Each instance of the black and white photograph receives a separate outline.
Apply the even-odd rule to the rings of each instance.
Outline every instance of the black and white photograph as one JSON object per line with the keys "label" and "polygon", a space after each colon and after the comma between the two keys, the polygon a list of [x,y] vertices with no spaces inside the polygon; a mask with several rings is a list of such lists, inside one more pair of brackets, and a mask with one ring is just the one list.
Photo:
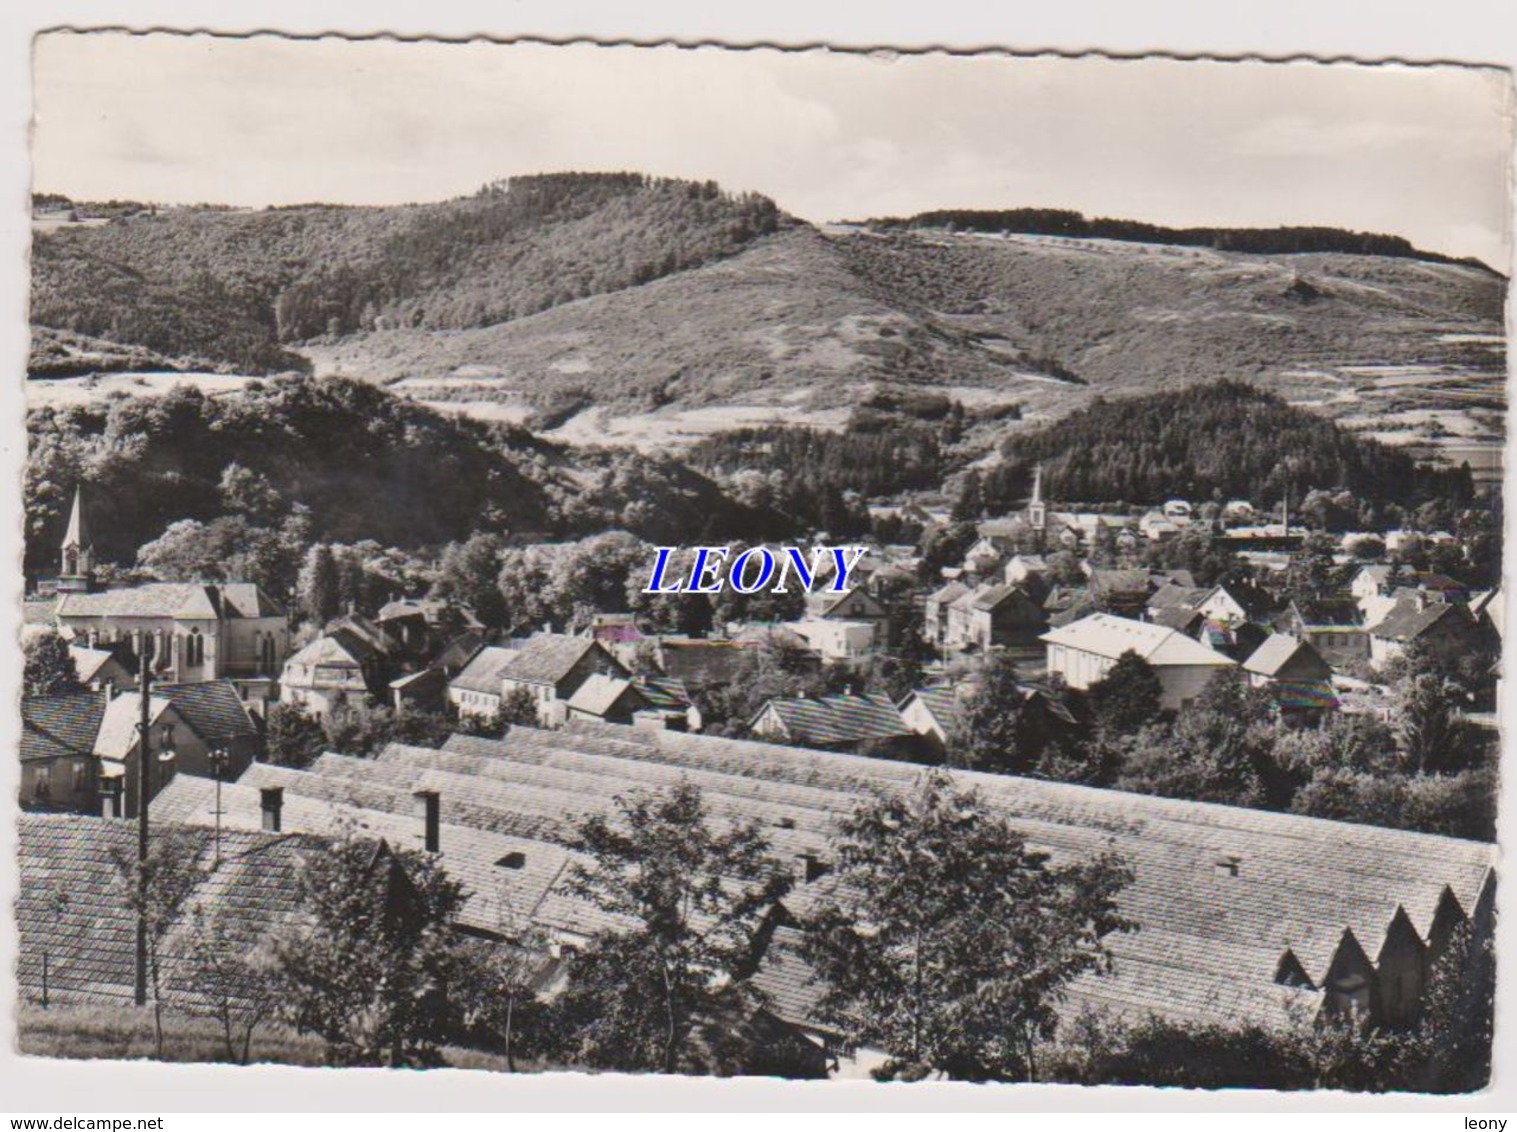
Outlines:
{"label": "black and white photograph", "polygon": [[33,39],[24,457],[16,564],[22,663],[15,823],[15,1044],[21,1059],[315,1068],[772,1079],[928,1090],[941,1083],[1351,1094],[1476,1095],[1492,1086],[1504,629],[1503,504],[1514,84],[1498,65],[468,40],[58,28]]}

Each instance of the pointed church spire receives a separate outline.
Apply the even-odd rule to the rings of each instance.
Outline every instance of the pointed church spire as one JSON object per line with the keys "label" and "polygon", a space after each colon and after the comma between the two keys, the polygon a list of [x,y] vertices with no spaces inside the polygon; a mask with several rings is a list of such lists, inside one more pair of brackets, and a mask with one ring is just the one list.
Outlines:
{"label": "pointed church spire", "polygon": [[91,535],[85,521],[81,486],[77,484],[69,522],[61,548],[61,568],[58,583],[59,590],[64,592],[87,591],[92,588],[94,569],[94,554]]}
{"label": "pointed church spire", "polygon": [[1041,488],[1042,468],[1041,463],[1035,465],[1031,500],[1030,504],[1035,505],[1042,503],[1041,492]]}
{"label": "pointed church spire", "polygon": [[77,550],[83,550],[91,547],[90,537],[85,523],[82,502],[82,486],[77,484],[69,522],[63,543],[65,549],[72,547]]}

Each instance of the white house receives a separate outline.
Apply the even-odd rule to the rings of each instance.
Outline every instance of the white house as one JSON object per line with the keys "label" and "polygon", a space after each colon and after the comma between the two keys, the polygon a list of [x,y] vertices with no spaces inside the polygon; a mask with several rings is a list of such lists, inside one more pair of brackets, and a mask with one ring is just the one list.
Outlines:
{"label": "white house", "polygon": [[1042,635],[1048,651],[1048,673],[1061,675],[1069,687],[1084,690],[1104,678],[1118,658],[1131,650],[1154,667],[1162,687],[1161,702],[1165,708],[1177,710],[1190,706],[1216,670],[1234,666],[1234,661],[1176,630],[1098,612]]}
{"label": "white house", "polygon": [[874,649],[876,641],[876,624],[867,621],[833,620],[822,618],[810,618],[800,621],[787,623],[786,627],[804,638],[809,646],[827,660],[858,660],[868,657]]}

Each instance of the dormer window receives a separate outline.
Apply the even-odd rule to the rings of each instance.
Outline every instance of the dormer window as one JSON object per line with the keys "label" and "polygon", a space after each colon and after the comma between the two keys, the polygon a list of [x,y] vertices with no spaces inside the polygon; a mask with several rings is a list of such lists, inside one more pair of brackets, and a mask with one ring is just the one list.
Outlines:
{"label": "dormer window", "polygon": [[525,868],[526,860],[525,852],[517,851],[511,851],[495,862],[497,867],[518,870]]}

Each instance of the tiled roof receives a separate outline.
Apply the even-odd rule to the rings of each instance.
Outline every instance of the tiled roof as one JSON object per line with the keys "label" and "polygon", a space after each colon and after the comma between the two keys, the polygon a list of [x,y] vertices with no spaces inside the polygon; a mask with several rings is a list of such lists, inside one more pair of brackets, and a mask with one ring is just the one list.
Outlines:
{"label": "tiled roof", "polygon": [[393,690],[406,692],[413,695],[422,694],[430,694],[440,691],[448,685],[448,679],[445,673],[436,668],[428,668],[416,672],[405,674],[390,681],[388,686]]}
{"label": "tiled roof", "polygon": [[135,965],[136,918],[129,909],[112,854],[135,854],[137,833],[135,822],[68,815],[21,814],[18,824],[19,897],[15,906],[19,939],[19,981],[24,989],[40,989],[43,954],[47,955],[49,994],[59,1000],[130,1001]]}
{"label": "tiled roof", "polygon": [[1092,592],[1103,593],[1136,594],[1148,594],[1156,587],[1147,571],[1135,569],[1115,569],[1097,568],[1091,570],[1089,576],[1089,587]]}
{"label": "tiled roof", "polygon": [[38,599],[34,598],[28,598],[22,602],[21,608],[23,624],[29,626],[51,626],[55,625],[57,598]]}
{"label": "tiled roof", "polygon": [[250,619],[286,616],[286,610],[255,584],[250,582],[230,582],[217,585],[215,589],[219,591],[227,611],[227,616]]}
{"label": "tiled roof", "polygon": [[[1320,981],[1347,930],[1374,956],[1398,907],[1425,937],[1446,889],[1466,912],[1473,909],[1492,873],[1494,846],[1421,834],[1008,776],[952,771],[957,786],[975,788],[989,806],[1057,864],[1111,850],[1125,857],[1135,877],[1118,902],[1140,929],[1112,938],[1113,971],[1082,976],[1071,988],[1071,1003],[1105,1006],[1138,1019],[1151,1012],[1174,1020],[1282,1023],[1292,1003],[1314,1011],[1321,1001],[1314,991],[1277,986],[1274,972],[1286,948]],[[285,829],[323,832],[357,821],[360,831],[412,846],[421,832],[413,792],[436,789],[443,806],[442,863],[471,890],[466,923],[490,931],[507,911],[580,938],[617,922],[568,894],[564,883],[575,814],[607,811],[617,794],[687,781],[699,785],[716,818],[760,821],[778,856],[827,852],[834,821],[875,791],[907,789],[923,771],[911,764],[761,743],[575,721],[559,732],[514,727],[501,741],[453,736],[441,751],[392,744],[374,760],[326,755],[306,772],[255,763],[222,797],[229,829],[257,829],[259,784],[283,786]],[[817,990],[794,951],[795,935],[781,927],[754,981],[771,995],[775,1012],[792,1021],[813,1023]],[[211,824],[215,783],[178,775],[153,805],[160,818]],[[802,908],[828,885],[826,875],[785,901]],[[508,845],[523,854],[520,871],[501,868]],[[1217,869],[1218,859],[1232,859],[1236,868]]]}
{"label": "tiled roof", "polygon": [[964,710],[963,699],[953,686],[943,685],[914,690],[901,705],[903,711],[911,699],[920,702],[933,719],[946,731]]}
{"label": "tiled roof", "polygon": [[75,667],[77,677],[81,683],[88,684],[98,676],[100,672],[115,656],[114,650],[108,649],[90,648],[76,645],[69,648]]}
{"label": "tiled roof", "polygon": [[91,755],[106,711],[106,693],[91,691],[44,696],[22,697],[23,731],[20,748],[21,761],[43,760],[61,757]]}
{"label": "tiled roof", "polygon": [[931,594],[928,599],[942,605],[950,603],[969,592],[969,587],[958,581],[950,581]]}
{"label": "tiled roof", "polygon": [[[142,699],[140,693],[130,692],[114,698],[105,711],[93,747],[95,755],[112,760],[124,760],[137,743]],[[170,701],[156,694],[156,687],[148,700],[150,724],[156,727],[163,713],[170,709]],[[152,749],[156,750],[157,738],[155,734]]]}
{"label": "tiled roof", "polygon": [[284,611],[253,583],[164,583],[160,582],[90,593],[72,593],[61,595],[57,608],[58,617],[134,617],[196,619],[282,617]]}
{"label": "tiled roof", "polygon": [[377,650],[367,641],[347,628],[337,628],[314,639],[291,656],[285,664],[299,666],[347,666],[360,667],[379,657]]}
{"label": "tiled roof", "polygon": [[1302,641],[1289,635],[1276,633],[1272,635],[1253,651],[1243,663],[1244,670],[1266,676],[1275,676],[1302,648],[1307,647]]}
{"label": "tiled roof", "polygon": [[1194,609],[1213,591],[1207,588],[1182,586],[1174,583],[1165,583],[1148,598],[1148,609],[1153,610],[1165,610],[1173,608]]}
{"label": "tiled roof", "polygon": [[665,638],[659,644],[660,665],[668,676],[682,679],[690,688],[700,688],[713,684],[726,683],[733,678],[740,660],[755,646],[750,642],[695,640],[672,640]]}
{"label": "tiled roof", "polygon": [[829,746],[838,744],[899,737],[911,734],[897,710],[886,697],[871,695],[835,695],[818,698],[778,698],[770,700],[759,713],[773,712],[784,725],[787,734],[794,742]]}
{"label": "tiled roof", "polygon": [[257,729],[231,681],[223,679],[196,683],[154,684],[153,692],[168,699],[181,719],[211,748],[222,746],[235,739],[258,734]]}
{"label": "tiled roof", "polygon": [[502,677],[514,655],[512,649],[496,646],[488,646],[478,650],[463,668],[452,679],[450,687],[467,691],[499,696],[502,691]]}
{"label": "tiled roof", "polygon": [[573,694],[568,701],[568,708],[602,717],[608,712],[625,696],[633,697],[633,711],[646,706],[646,702],[629,680],[597,673],[588,677]]}
{"label": "tiled roof", "polygon": [[1071,624],[1061,626],[1040,637],[1043,641],[1068,647],[1113,660],[1131,650],[1154,666],[1191,665],[1226,667],[1234,664],[1232,660],[1180,632],[1160,625],[1149,624],[1098,612]]}
{"label": "tiled roof", "polygon": [[[1401,831],[1012,777],[955,771],[959,786],[972,786],[1037,848],[1052,853],[1055,863],[1105,850],[1120,852],[1135,870],[1135,883],[1119,898],[1123,911],[1139,921],[1140,929],[1111,941],[1117,965],[1109,976],[1086,975],[1073,987],[1077,999],[1181,1019],[1283,1021],[1284,999],[1295,998],[1319,1005],[1310,992],[1280,987],[1273,980],[1279,957],[1289,946],[1313,978],[1321,980],[1346,928],[1374,954],[1398,906],[1405,909],[1417,930],[1425,935],[1446,885],[1464,910],[1472,911],[1494,864],[1493,846]],[[863,793],[875,788],[903,788],[913,783],[921,768],[885,760],[668,732],[646,732],[621,745],[627,758],[714,770],[736,777]],[[629,729],[575,722],[555,742],[601,742]],[[1238,857],[1237,874],[1214,867],[1221,857]]]}
{"label": "tiled roof", "polygon": [[[461,923],[478,930],[502,932],[535,918],[550,886],[563,874],[572,854],[561,846],[482,830],[457,823],[445,796],[440,834],[440,864],[467,889]],[[423,825],[410,790],[393,790],[398,811],[392,812],[311,794],[324,777],[313,772],[253,763],[238,782],[222,785],[223,829],[259,830],[262,822],[261,786],[284,787],[280,821],[284,832],[334,836],[346,832],[358,836],[382,838],[398,848],[421,849]],[[153,801],[155,820],[180,822],[203,828],[215,824],[215,782],[182,774],[174,778]]]}
{"label": "tiled roof", "polygon": [[1169,629],[1176,630],[1189,635],[1204,618],[1200,611],[1192,607],[1184,605],[1173,605],[1159,610],[1151,616],[1151,623]]}
{"label": "tiled roof", "polygon": [[511,658],[501,674],[506,679],[542,684],[556,685],[566,678],[575,665],[592,649],[599,647],[593,639],[560,634],[542,633],[530,638],[511,654]]}
{"label": "tiled roof", "polygon": [[646,675],[635,678],[634,685],[651,707],[663,711],[683,711],[691,706],[690,696],[683,681],[671,676]]}
{"label": "tiled roof", "polygon": [[1020,594],[1024,600],[1030,601],[1025,590],[1018,584],[1009,584],[992,587],[977,594],[973,603],[973,608],[982,611],[993,611],[1004,603],[1009,601]]}
{"label": "tiled roof", "polygon": [[1332,710],[1339,707],[1340,702],[1329,681],[1321,680],[1304,680],[1300,681],[1276,681],[1271,684],[1270,691],[1276,702],[1283,708],[1291,709]]}
{"label": "tiled roof", "polygon": [[1405,642],[1415,640],[1446,617],[1460,618],[1468,616],[1461,606],[1451,603],[1433,602],[1420,609],[1409,603],[1400,603],[1370,631],[1376,637],[1389,640]]}

